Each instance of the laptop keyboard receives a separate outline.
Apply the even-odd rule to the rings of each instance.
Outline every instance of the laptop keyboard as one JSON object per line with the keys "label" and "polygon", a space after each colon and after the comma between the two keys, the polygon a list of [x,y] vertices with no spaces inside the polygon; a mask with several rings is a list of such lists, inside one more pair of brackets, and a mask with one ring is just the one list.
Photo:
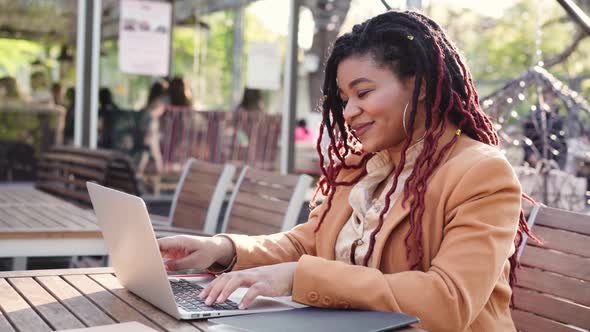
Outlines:
{"label": "laptop keyboard", "polygon": [[238,310],[238,304],[230,300],[218,304],[216,303],[210,306],[206,305],[204,299],[200,299],[198,296],[203,289],[203,287],[181,279],[179,280],[169,280],[175,297],[176,303],[185,310],[190,311],[203,311],[226,310]]}

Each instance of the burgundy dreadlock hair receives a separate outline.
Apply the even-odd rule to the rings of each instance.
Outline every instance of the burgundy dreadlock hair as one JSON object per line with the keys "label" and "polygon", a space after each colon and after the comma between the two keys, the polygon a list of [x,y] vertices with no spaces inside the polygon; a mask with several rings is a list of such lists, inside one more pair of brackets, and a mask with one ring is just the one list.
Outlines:
{"label": "burgundy dreadlock hair", "polygon": [[[421,220],[425,210],[426,183],[445,155],[458,140],[458,134],[436,154],[439,141],[450,123],[457,125],[461,131],[476,140],[492,146],[499,146],[499,139],[488,116],[481,110],[477,93],[470,73],[457,49],[449,40],[440,26],[430,19],[416,12],[389,11],[354,26],[351,32],[338,38],[326,63],[321,109],[323,118],[316,147],[320,157],[322,176],[312,202],[312,207],[319,191],[326,197],[327,206],[320,219],[316,231],[320,228],[331,206],[335,191],[338,186],[352,186],[367,174],[364,166],[374,154],[369,153],[363,154],[359,141],[345,124],[343,113],[343,102],[340,97],[336,77],[339,63],[348,57],[370,55],[377,63],[387,67],[401,79],[416,76],[407,136],[412,137],[417,112],[419,95],[424,81],[426,85],[425,111],[426,115],[423,151],[419,154],[412,172],[404,185],[402,204],[410,203],[409,230],[405,238],[408,260],[412,250],[410,246],[410,236],[415,241],[417,254],[410,268],[417,269],[423,256]],[[412,142],[409,138],[402,147],[400,163],[395,169],[392,188],[386,193],[385,206],[380,213],[378,225],[371,235],[368,251],[362,264],[367,266],[373,252],[377,234],[381,229],[400,175],[406,160],[406,152]],[[524,232],[534,239],[528,228],[524,215],[521,210],[515,244],[518,249]],[[345,182],[336,180],[341,169],[363,169],[354,179]],[[511,256],[510,286],[514,285],[517,262],[517,251]],[[328,134],[330,141],[327,153],[327,164],[321,146],[324,130]],[[346,164],[345,159],[351,154],[362,156],[361,160],[353,165]]]}

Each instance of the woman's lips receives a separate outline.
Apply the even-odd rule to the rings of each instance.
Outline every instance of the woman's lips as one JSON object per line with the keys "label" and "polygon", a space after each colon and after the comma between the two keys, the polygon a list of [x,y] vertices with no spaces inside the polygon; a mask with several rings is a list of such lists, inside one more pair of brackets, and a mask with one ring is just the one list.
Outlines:
{"label": "woman's lips", "polygon": [[353,129],[357,137],[359,137],[363,135],[374,123],[375,122],[367,122],[369,123],[364,123],[353,127]]}

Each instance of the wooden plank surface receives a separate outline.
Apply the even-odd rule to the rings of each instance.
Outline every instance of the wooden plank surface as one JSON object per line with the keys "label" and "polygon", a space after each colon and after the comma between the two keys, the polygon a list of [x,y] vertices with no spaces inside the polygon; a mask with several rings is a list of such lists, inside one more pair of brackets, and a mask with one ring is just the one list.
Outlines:
{"label": "wooden plank surface", "polygon": [[41,238],[70,238],[74,237],[89,238],[102,237],[97,223],[96,216],[91,212],[31,187],[22,186],[8,187],[0,187],[0,239]]}
{"label": "wooden plank surface", "polygon": [[[551,249],[584,257],[590,257],[590,246],[587,244],[590,243],[590,236],[588,236],[572,232],[559,229],[555,229],[538,225],[535,225],[534,232],[535,236],[539,238],[543,242],[540,246],[549,249]],[[530,244],[535,245],[534,241],[529,241]]]}
{"label": "wooden plank surface", "polygon": [[525,311],[517,310],[512,310],[512,316],[516,327],[518,331],[525,332],[552,331],[550,332],[580,332],[580,330],[545,318]]}
{"label": "wooden plank surface", "polygon": [[163,329],[155,324],[139,312],[122,301],[106,290],[100,285],[85,275],[71,275],[62,277],[70,284],[87,297],[102,310],[108,315],[119,322],[125,322],[136,321],[154,329],[159,331],[163,331]]}
{"label": "wooden plank surface", "polygon": [[6,318],[3,314],[1,310],[0,311],[0,331],[9,332],[15,332],[14,328],[12,327]]}
{"label": "wooden plank surface", "polygon": [[514,290],[514,302],[515,308],[542,316],[548,319],[561,322],[579,327],[586,328],[590,327],[590,309],[584,306],[544,294],[517,287]]}
{"label": "wooden plank surface", "polygon": [[[112,268],[93,268],[89,269],[75,269],[3,272],[0,277],[0,331],[12,332],[47,331],[106,325],[134,321],[139,322],[158,331],[173,332],[193,332],[206,331],[214,324],[205,320],[179,321],[123,288],[114,275]],[[401,330],[407,332],[417,332],[422,330],[415,328]]]}
{"label": "wooden plank surface", "polygon": [[86,326],[97,326],[111,324],[116,322],[115,320],[107,315],[81,293],[64,280],[59,276],[46,276],[36,278],[37,281],[49,292],[57,299],[79,320]]}
{"label": "wooden plank surface", "polygon": [[39,316],[35,311],[12,287],[5,279],[0,279],[0,309],[17,330],[22,331],[38,331],[40,332],[52,330]]}
{"label": "wooden plank surface", "polygon": [[518,286],[531,289],[559,297],[587,306],[590,306],[590,292],[587,284],[576,279],[549,272],[523,266],[521,269],[517,270],[517,282]]}
{"label": "wooden plank surface", "polygon": [[93,275],[89,275],[89,277],[110,291],[114,295],[130,306],[141,312],[166,330],[168,331],[181,332],[199,332],[200,330],[189,323],[177,320],[177,319],[165,313],[137,296],[124,289],[114,275],[110,274],[97,274]]}
{"label": "wooden plank surface", "polygon": [[31,306],[35,308],[39,315],[54,329],[58,330],[62,329],[79,328],[86,327],[77,318],[54,297],[49,293],[35,280],[29,277],[8,278],[9,283],[24,297]]}
{"label": "wooden plank surface", "polygon": [[527,245],[521,258],[521,265],[535,267],[559,274],[579,279],[586,281],[590,281],[590,264],[587,263],[587,259],[579,256],[568,254]]}
{"label": "wooden plank surface", "polygon": [[32,277],[55,276],[72,275],[95,274],[110,273],[114,273],[113,267],[96,267],[94,268],[88,268],[66,269],[52,269],[40,270],[18,271],[0,271],[0,278],[23,277]]}

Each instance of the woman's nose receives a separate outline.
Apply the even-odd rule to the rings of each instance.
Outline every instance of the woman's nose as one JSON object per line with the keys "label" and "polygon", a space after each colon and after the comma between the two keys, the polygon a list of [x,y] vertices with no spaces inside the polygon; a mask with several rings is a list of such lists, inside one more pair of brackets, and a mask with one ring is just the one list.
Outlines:
{"label": "woman's nose", "polygon": [[353,103],[349,101],[350,102],[347,102],[343,109],[343,116],[345,120],[345,121],[350,123],[351,120],[362,112],[360,108],[356,105]]}

